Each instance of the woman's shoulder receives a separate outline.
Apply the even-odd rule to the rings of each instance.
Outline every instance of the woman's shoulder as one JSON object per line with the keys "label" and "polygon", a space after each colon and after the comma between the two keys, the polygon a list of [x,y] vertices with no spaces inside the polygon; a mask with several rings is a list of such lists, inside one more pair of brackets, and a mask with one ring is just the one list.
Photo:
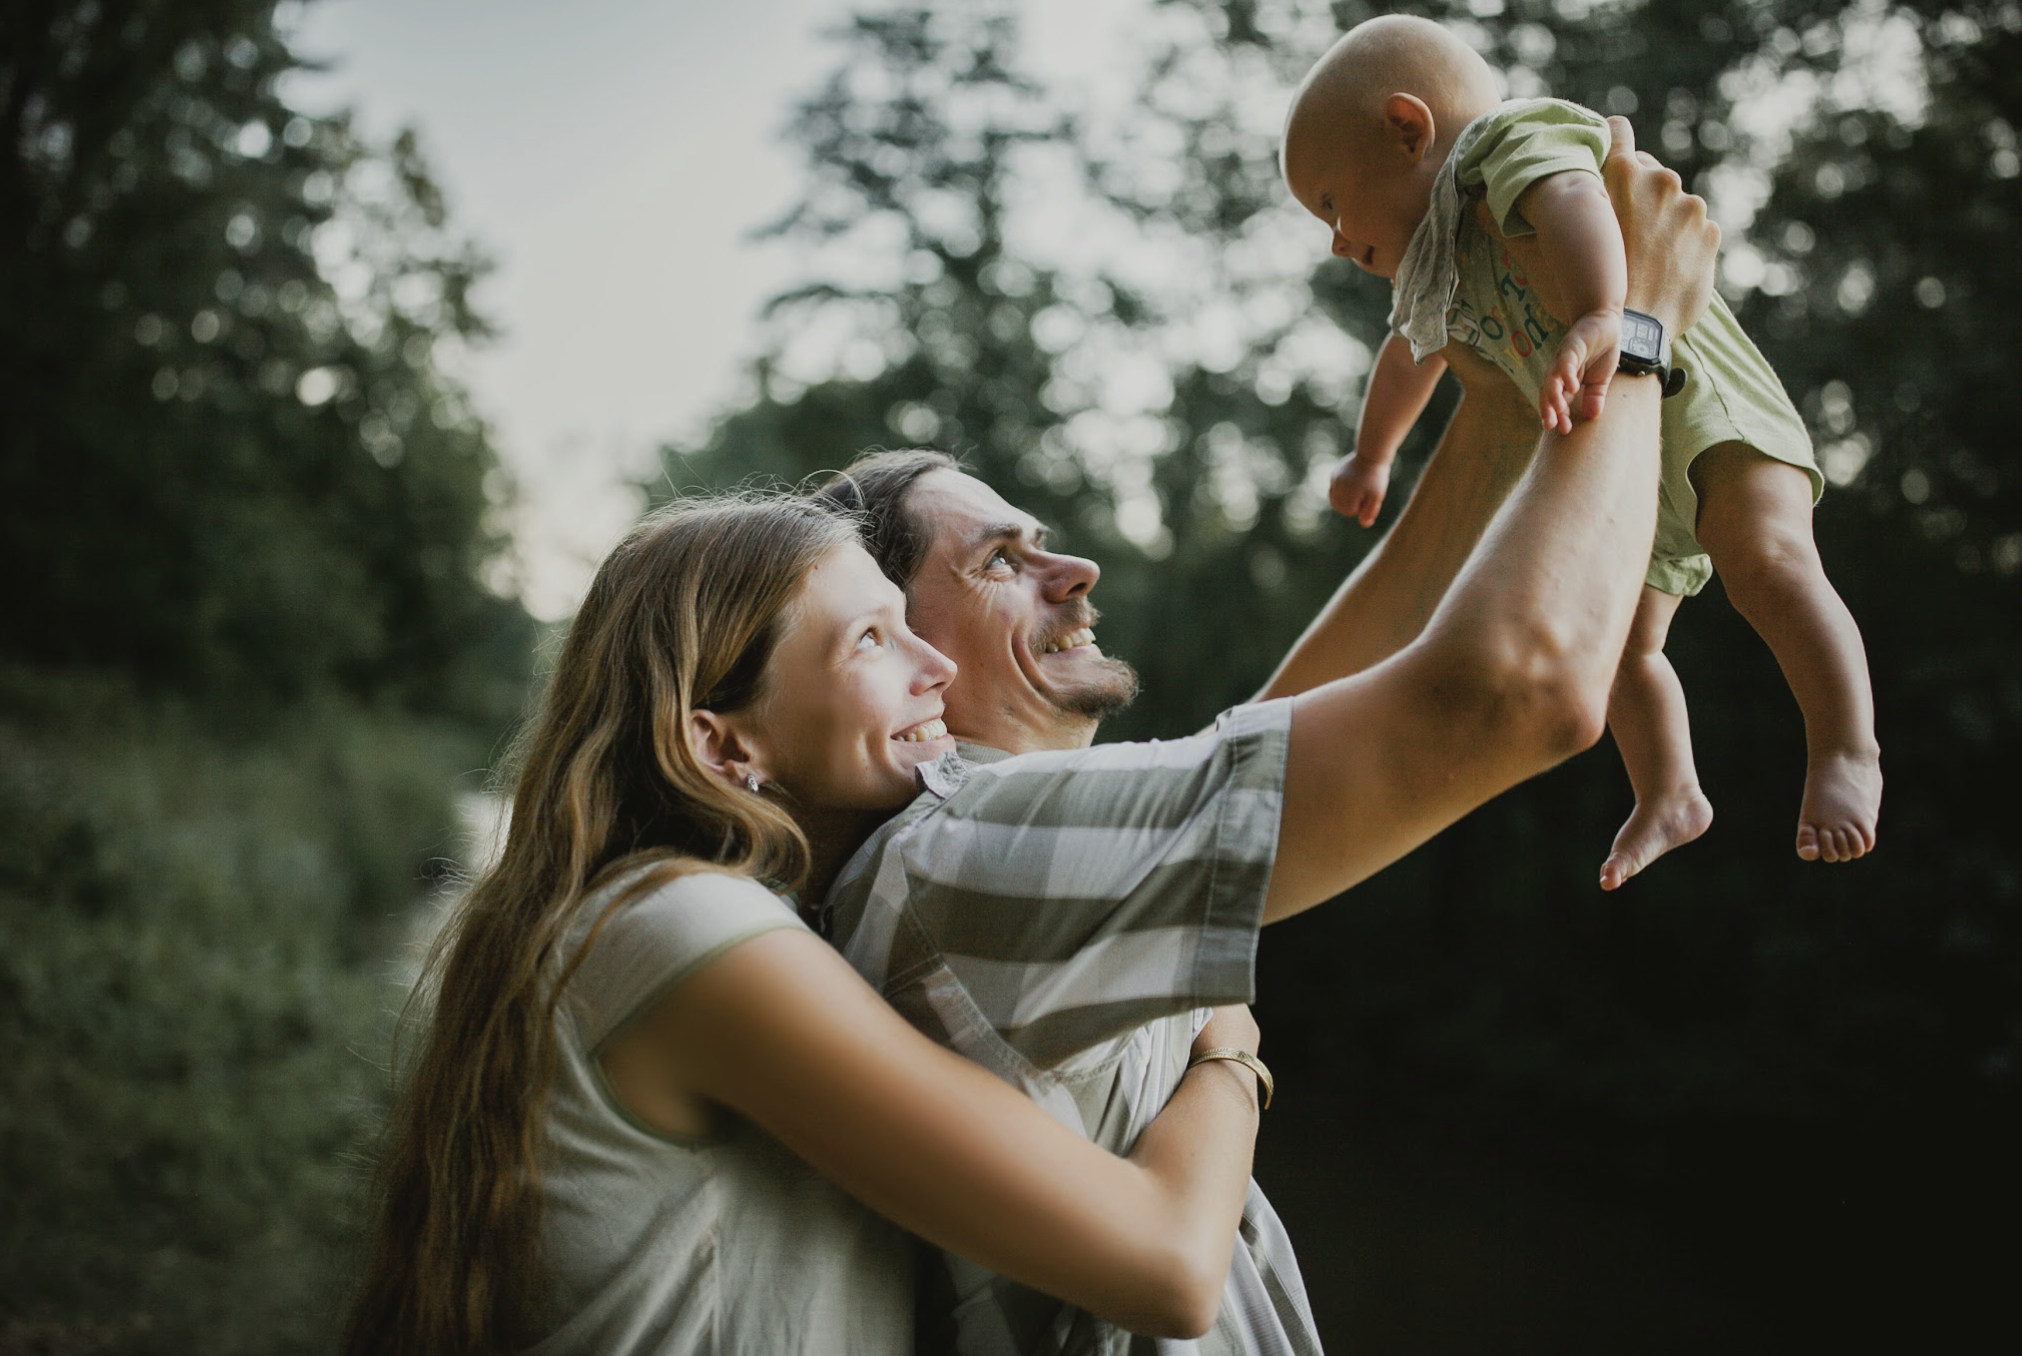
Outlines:
{"label": "woman's shoulder", "polygon": [[648,867],[619,877],[587,900],[576,945],[585,948],[568,980],[564,997],[589,1048],[597,1045],[640,1006],[657,998],[739,943],[771,930],[807,928],[789,902],[751,878],[709,869],[676,870]]}

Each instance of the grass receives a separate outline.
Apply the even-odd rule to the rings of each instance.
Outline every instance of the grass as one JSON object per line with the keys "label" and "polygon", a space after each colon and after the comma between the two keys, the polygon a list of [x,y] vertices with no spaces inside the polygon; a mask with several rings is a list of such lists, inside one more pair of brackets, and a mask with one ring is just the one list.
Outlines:
{"label": "grass", "polygon": [[0,672],[0,1169],[0,1353],[290,1352],[328,1349],[348,1269],[365,1179],[364,1153],[383,1104],[385,1042],[401,995],[387,958],[456,842],[451,794],[485,752],[461,729],[331,703],[226,725],[110,681]]}

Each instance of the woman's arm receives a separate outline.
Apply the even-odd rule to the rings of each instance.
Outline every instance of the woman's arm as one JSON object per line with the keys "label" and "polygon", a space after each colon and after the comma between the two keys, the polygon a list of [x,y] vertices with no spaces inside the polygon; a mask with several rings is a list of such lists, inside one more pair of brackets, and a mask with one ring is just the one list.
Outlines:
{"label": "woman's arm", "polygon": [[[1254,1076],[1238,1065],[1216,1060],[1189,1071],[1165,1111],[1147,1128],[1127,1160],[1087,1142],[986,1070],[930,1042],[902,1020],[830,947],[811,934],[780,929],[740,944],[681,984],[613,1043],[604,1060],[618,1094],[638,1113],[687,1095],[723,1104],[746,1116],[871,1208],[948,1250],[1147,1335],[1194,1336],[1211,1326],[1218,1310],[1249,1177],[1257,1116]],[[1241,1041],[1240,1023],[1216,1034],[1224,1045]]]}

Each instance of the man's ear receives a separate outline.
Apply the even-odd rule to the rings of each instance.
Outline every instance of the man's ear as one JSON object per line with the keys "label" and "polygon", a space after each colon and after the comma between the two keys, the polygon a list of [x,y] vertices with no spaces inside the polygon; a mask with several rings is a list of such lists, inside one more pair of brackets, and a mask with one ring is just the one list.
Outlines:
{"label": "man's ear", "polygon": [[1416,163],[1430,151],[1436,134],[1435,119],[1428,105],[1416,96],[1404,93],[1394,93],[1385,100],[1383,110],[1385,128],[1391,139]]}
{"label": "man's ear", "polygon": [[698,708],[690,711],[688,718],[688,738],[698,760],[710,772],[735,782],[741,782],[749,775],[756,774],[762,781],[769,780],[766,771],[734,720],[705,709]]}

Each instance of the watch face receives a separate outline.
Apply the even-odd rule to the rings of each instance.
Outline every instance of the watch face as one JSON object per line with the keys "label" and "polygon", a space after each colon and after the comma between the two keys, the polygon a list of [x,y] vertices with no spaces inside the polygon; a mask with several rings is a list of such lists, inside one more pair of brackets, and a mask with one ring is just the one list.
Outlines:
{"label": "watch face", "polygon": [[1660,361],[1663,331],[1661,324],[1653,317],[1628,309],[1623,315],[1621,348],[1624,356],[1652,363]]}

